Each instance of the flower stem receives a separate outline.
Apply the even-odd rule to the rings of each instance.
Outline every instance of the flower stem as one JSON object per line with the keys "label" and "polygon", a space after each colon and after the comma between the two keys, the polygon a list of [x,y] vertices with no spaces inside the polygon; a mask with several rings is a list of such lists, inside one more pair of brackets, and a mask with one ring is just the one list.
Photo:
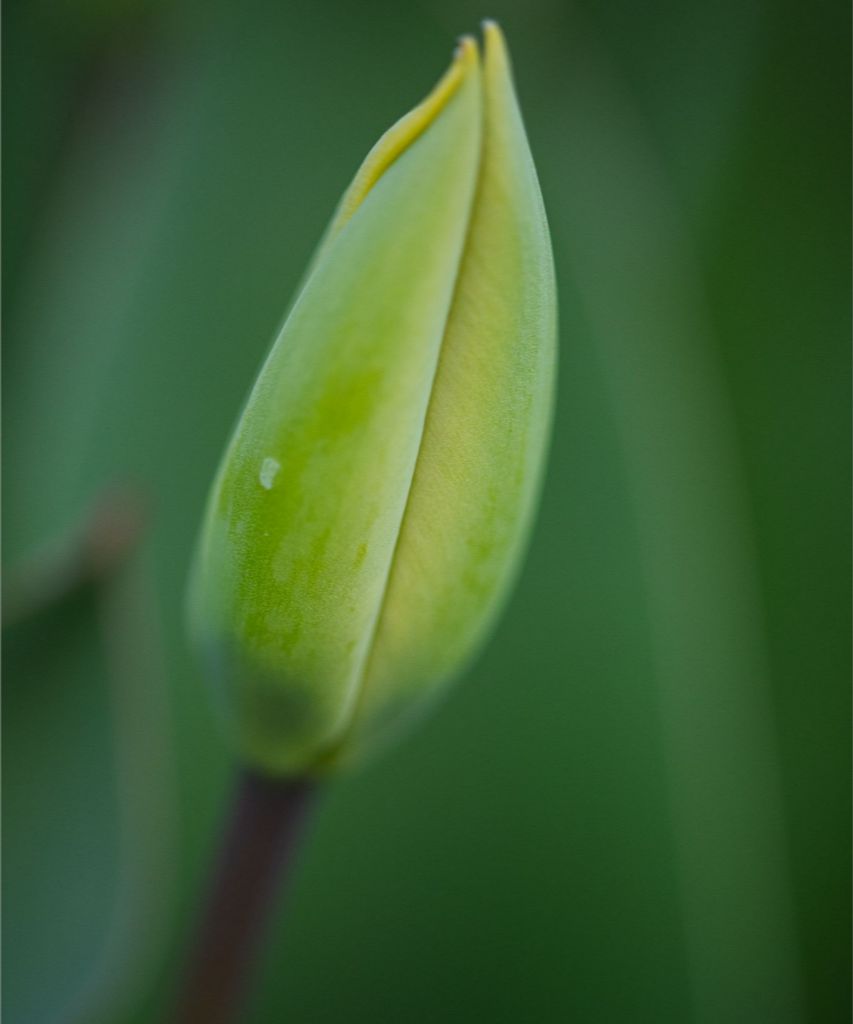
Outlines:
{"label": "flower stem", "polygon": [[254,958],[259,950],[276,892],[292,870],[298,843],[315,784],[306,778],[274,779],[241,770],[223,836],[221,851],[208,893],[199,928],[191,952],[176,1015],[177,1024],[229,1024],[241,1017]]}

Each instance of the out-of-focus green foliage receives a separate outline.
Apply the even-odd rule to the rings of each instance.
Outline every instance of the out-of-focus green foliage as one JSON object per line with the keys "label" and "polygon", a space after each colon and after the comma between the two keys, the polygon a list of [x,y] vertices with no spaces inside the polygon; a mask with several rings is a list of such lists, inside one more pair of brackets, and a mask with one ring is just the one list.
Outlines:
{"label": "out-of-focus green foliage", "polygon": [[[503,630],[444,708],[409,744],[330,791],[266,960],[254,1019],[420,1021],[843,1021],[849,1019],[849,105],[849,6],[782,3],[500,3],[485,12],[468,3],[321,2],[154,5],[11,4],[5,7],[5,561],[15,567],[73,526],[108,485],[131,481],[149,496],[148,538],[122,578],[11,625],[5,636],[5,1010],[9,1021],[54,1021],[99,1001],[110,1020],[150,1020],[167,1001],[227,784],[228,760],[183,640],[181,601],[203,498],[238,409],[335,199],[372,140],[428,87],[452,37],[488,13],[505,27],[554,238],[561,309],[560,400],[541,519]],[[172,725],[153,743],[157,704],[126,708],[137,675],[168,698]],[[156,620],[162,624],[166,671],[157,670]]]}

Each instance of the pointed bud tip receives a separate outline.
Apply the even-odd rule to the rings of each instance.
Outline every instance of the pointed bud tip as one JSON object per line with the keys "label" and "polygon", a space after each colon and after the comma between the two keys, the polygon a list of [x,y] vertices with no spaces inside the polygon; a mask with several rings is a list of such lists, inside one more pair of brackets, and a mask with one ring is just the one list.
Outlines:
{"label": "pointed bud tip", "polygon": [[492,19],[486,19],[481,22],[485,53],[488,54],[493,51],[505,55],[507,50],[505,37],[498,23]]}
{"label": "pointed bud tip", "polygon": [[469,33],[458,38],[456,47],[453,54],[453,59],[454,65],[469,66],[476,63],[479,55],[476,40]]}
{"label": "pointed bud tip", "polygon": [[487,76],[494,74],[499,76],[511,77],[511,63],[504,33],[497,22],[491,19],[486,19],[481,22],[481,28],[483,37],[484,65]]}

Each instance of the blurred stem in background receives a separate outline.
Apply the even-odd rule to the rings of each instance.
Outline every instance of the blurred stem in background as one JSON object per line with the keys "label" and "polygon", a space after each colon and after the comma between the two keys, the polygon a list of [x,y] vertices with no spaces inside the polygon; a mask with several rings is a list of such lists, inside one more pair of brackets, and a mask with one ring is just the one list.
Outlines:
{"label": "blurred stem in background", "polygon": [[4,583],[3,628],[40,625],[45,644],[52,643],[48,617],[82,594],[91,596],[107,671],[112,728],[112,769],[119,838],[118,849],[119,871],[112,913],[99,956],[61,1016],[69,1024],[113,1024],[133,1013],[159,964],[174,912],[176,815],[171,723],[167,695],[167,673],[154,592],[144,552],[140,550],[145,524],[144,505],[140,496],[129,488],[109,490],[96,501],[82,523],[9,572]]}
{"label": "blurred stem in background", "polygon": [[710,1024],[741,1019],[796,1024],[804,1019],[780,768],[764,646],[764,629],[749,511],[732,410],[726,396],[693,254],[670,187],[645,135],[645,129],[615,71],[589,32],[563,106],[551,112],[565,140],[583,140],[584,152],[566,152],[568,202],[554,225],[571,269],[608,386],[628,474],[645,583],[680,878],[683,920],[693,994],[693,1020]]}
{"label": "blurred stem in background", "polygon": [[83,134],[110,109],[125,105],[134,92],[140,98],[154,83],[149,61],[162,39],[157,30],[162,27],[161,3],[133,0],[111,4],[70,4],[54,19],[41,3],[12,2],[4,7],[4,76],[8,82],[27,82],[27,104],[4,103],[4,132],[26,134],[28,144],[4,153],[4,221],[2,263],[5,290],[11,309],[16,305],[19,282],[25,279],[28,262],[37,258],[45,235],[51,232],[56,199],[62,192],[65,174]]}

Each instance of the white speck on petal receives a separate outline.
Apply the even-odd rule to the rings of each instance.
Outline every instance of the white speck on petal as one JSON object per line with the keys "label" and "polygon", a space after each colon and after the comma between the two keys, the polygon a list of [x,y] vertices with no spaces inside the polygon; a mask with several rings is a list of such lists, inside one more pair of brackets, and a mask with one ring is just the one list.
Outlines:
{"label": "white speck on petal", "polygon": [[259,475],[260,485],[269,491],[272,487],[276,476],[280,469],[280,464],[275,458],[267,457],[262,462]]}

